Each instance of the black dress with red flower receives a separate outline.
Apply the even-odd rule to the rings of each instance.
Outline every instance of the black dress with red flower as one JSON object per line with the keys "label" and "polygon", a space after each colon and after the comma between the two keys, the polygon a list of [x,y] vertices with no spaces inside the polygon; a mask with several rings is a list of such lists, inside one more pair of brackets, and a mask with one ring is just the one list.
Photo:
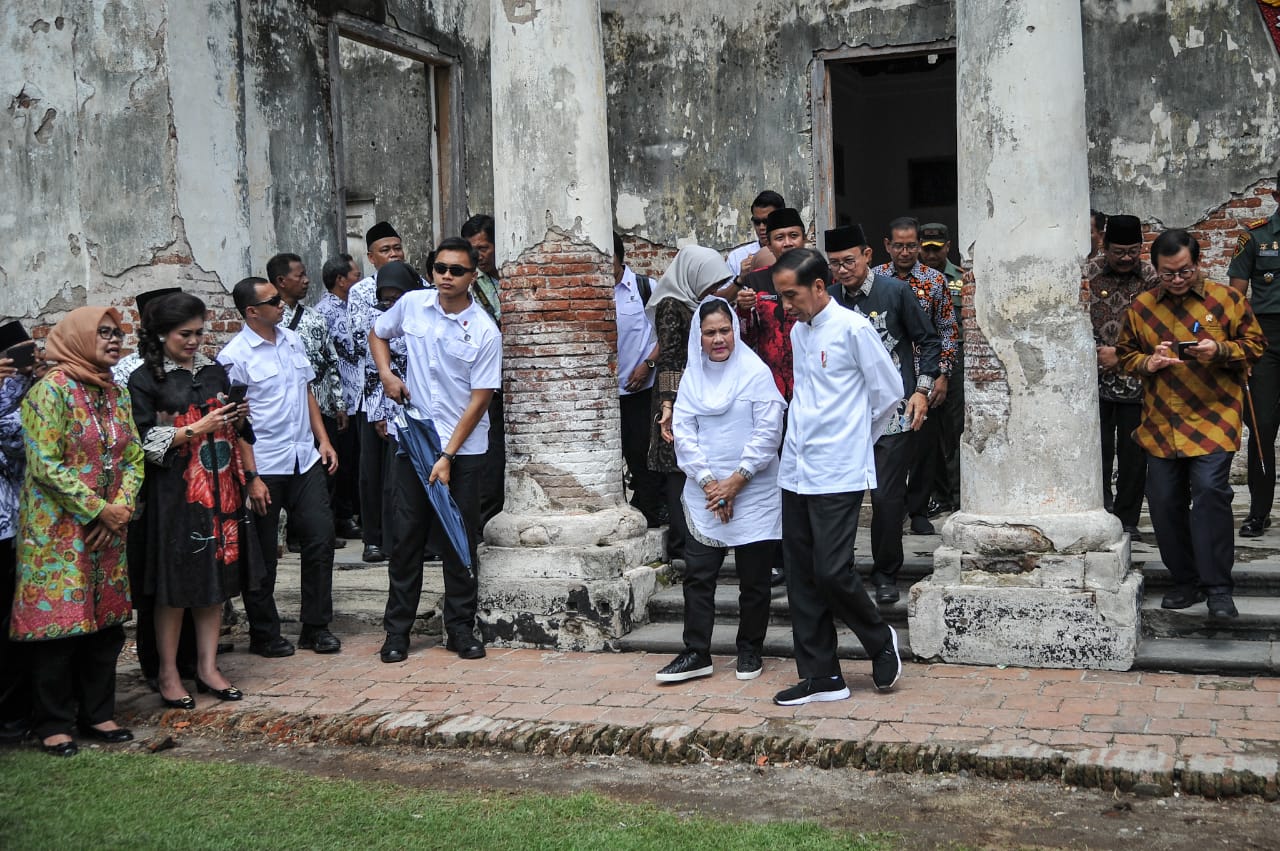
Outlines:
{"label": "black dress with red flower", "polygon": [[[138,520],[145,543],[142,593],[154,596],[156,604],[176,608],[197,608],[217,605],[257,585],[265,572],[255,533],[247,527],[257,519],[246,509],[243,468],[235,429],[229,425],[175,448],[173,436],[222,405],[230,384],[223,366],[197,355],[194,373],[167,361],[163,382],[145,364],[129,378],[134,417],[147,459]],[[245,425],[246,438],[252,442],[251,430]]]}

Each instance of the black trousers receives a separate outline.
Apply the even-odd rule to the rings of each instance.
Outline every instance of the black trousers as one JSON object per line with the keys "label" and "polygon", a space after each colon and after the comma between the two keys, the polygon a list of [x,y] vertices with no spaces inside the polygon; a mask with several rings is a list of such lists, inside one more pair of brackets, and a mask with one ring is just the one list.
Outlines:
{"label": "black trousers", "polygon": [[[779,541],[767,540],[734,547],[739,587],[740,614],[736,645],[739,652],[761,652],[768,625],[771,593],[770,577]],[[683,640],[687,650],[709,655],[715,612],[715,588],[728,548],[709,547],[690,535],[686,545],[686,569],[683,582],[684,610]]]}
{"label": "black trousers", "polygon": [[335,522],[349,520],[358,513],[360,453],[358,420],[363,420],[363,414],[349,415],[347,430],[339,432],[337,419],[325,415],[323,419],[328,438],[337,453],[339,461],[338,471],[328,479],[330,502]]}
{"label": "black trousers", "polygon": [[360,462],[358,485],[363,544],[370,546],[383,547],[384,509],[384,461],[388,441],[379,436],[373,424],[361,414],[358,427],[358,434]]}
{"label": "black trousers", "polygon": [[265,475],[261,477],[270,492],[271,503],[265,516],[252,515],[263,557],[266,572],[259,589],[245,591],[243,596],[252,642],[265,642],[280,636],[280,619],[274,597],[278,560],[277,541],[281,509],[286,510],[301,545],[301,621],[304,626],[325,627],[332,621],[333,521],[328,498],[328,475],[322,463],[318,461],[307,470],[289,475]]}
{"label": "black trousers", "polygon": [[904,562],[903,543],[903,522],[906,512],[906,491],[908,470],[912,456],[911,452],[916,436],[912,431],[882,436],[873,446],[878,488],[872,492],[873,510],[871,526],[871,537],[874,570],[872,576],[873,584],[893,583]]}
{"label": "black trousers", "polygon": [[498,391],[493,394],[489,408],[488,450],[485,455],[485,465],[481,483],[480,506],[480,530],[495,516],[503,510],[505,499],[505,480],[506,458],[504,407],[502,391]]}
{"label": "black trousers", "polygon": [[932,493],[937,471],[942,462],[939,443],[941,418],[931,409],[928,417],[918,431],[914,432],[909,453],[909,469],[905,500],[907,515],[912,516],[927,516],[929,499]]}
{"label": "black trousers", "polygon": [[[1100,412],[1103,462],[1104,494],[1112,506],[1112,511],[1126,527],[1138,525],[1145,490],[1147,454],[1132,437],[1132,433],[1140,424],[1142,403],[1124,403],[1100,400]],[[1111,487],[1113,458],[1117,475],[1114,496]]]}
{"label": "black trousers", "polygon": [[892,637],[876,605],[870,598],[854,565],[854,549],[859,511],[864,492],[811,495],[802,495],[782,489],[783,548],[791,610],[794,648],[798,673],[803,680],[840,675],[834,619],[839,618],[853,630],[869,655],[873,657],[889,644]]}
{"label": "black trousers", "polygon": [[1208,593],[1230,593],[1233,587],[1231,575],[1234,558],[1234,523],[1231,509],[1232,493],[1229,476],[1233,453],[1218,452],[1209,455],[1169,459],[1148,456],[1146,489],[1148,504],[1161,558],[1178,584],[1187,587],[1201,587]]}
{"label": "black trousers", "polygon": [[965,411],[964,400],[963,343],[958,349],[948,386],[948,392],[944,401],[936,410],[930,412],[930,422],[936,416],[938,420],[938,458],[933,487],[935,497],[939,502],[960,506],[960,456],[959,447],[964,428]]}
{"label": "black trousers", "polygon": [[25,642],[30,666],[32,690],[32,732],[39,738],[72,733],[76,721],[94,726],[111,720],[115,712],[116,676],[117,659],[125,641],[123,626],[113,626],[90,634],[43,641]]}
{"label": "black trousers", "polygon": [[667,560],[684,559],[689,538],[687,521],[682,502],[682,496],[687,478],[683,472],[676,471],[671,473],[657,473],[663,480],[663,486],[669,514],[669,522],[667,538]]}
{"label": "black trousers", "polygon": [[651,439],[650,414],[652,402],[652,388],[619,397],[622,452],[631,479],[632,493],[630,504],[642,513],[651,526],[657,525],[660,507],[663,497],[663,476],[647,468],[647,457]]}
{"label": "black trousers", "polygon": [[16,578],[16,549],[14,537],[0,541],[0,724],[23,722],[29,717],[31,709],[31,687],[23,643],[10,641],[9,635]]}
{"label": "black trousers", "polygon": [[[145,519],[140,517],[130,523],[129,532],[126,539],[131,597],[134,613],[136,651],[141,671],[147,680],[158,678],[159,662],[154,616],[154,596],[145,593],[145,558],[146,536],[143,526]],[[194,622],[190,610],[184,610],[176,658],[180,674],[194,676],[197,660]]]}
{"label": "black trousers", "polygon": [[[423,578],[423,562],[428,543],[442,555],[445,592],[443,618],[447,635],[472,633],[476,614],[478,582],[475,575],[468,572],[447,538],[411,460],[405,456],[396,456],[396,493],[393,503],[392,521],[395,543],[389,555],[389,593],[384,615],[384,629],[390,635],[408,635],[417,615]],[[480,491],[486,463],[484,455],[459,455],[452,464],[449,490],[461,513],[470,546],[472,564],[477,576],[479,567],[477,555],[480,526]]]}
{"label": "black trousers", "polygon": [[[1250,515],[1265,518],[1269,516],[1274,503],[1276,476],[1275,444],[1280,425],[1280,314],[1263,314],[1257,316],[1262,331],[1270,344],[1252,371],[1249,381],[1250,392],[1257,421],[1255,429],[1246,403],[1244,420],[1251,430],[1246,448],[1248,463],[1248,484],[1250,495]],[[1259,441],[1265,463],[1265,473],[1259,460],[1258,447]]]}

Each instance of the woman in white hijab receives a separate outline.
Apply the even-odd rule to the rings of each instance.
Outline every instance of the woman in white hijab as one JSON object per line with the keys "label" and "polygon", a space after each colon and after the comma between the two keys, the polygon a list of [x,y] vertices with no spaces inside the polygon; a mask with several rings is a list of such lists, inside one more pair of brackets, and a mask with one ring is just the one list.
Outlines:
{"label": "woman in white hijab", "polygon": [[778,449],[782,438],[785,403],[767,366],[739,339],[738,318],[725,300],[712,297],[701,303],[688,333],[687,362],[674,404],[673,428],[677,461],[687,478],[682,497],[691,532],[686,545],[684,652],[655,675],[659,682],[678,682],[712,674],[710,651],[717,577],[729,547],[734,549],[739,585],[740,620],[737,636],[737,679],[746,680],[761,675],[761,653],[769,617],[771,569],[781,536],[781,498],[777,483]]}

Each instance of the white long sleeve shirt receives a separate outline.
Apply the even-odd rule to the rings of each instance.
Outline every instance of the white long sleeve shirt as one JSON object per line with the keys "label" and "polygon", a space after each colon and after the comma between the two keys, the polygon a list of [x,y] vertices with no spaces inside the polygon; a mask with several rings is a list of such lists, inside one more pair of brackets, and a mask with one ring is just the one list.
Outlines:
{"label": "white long sleeve shirt", "polygon": [[794,493],[812,495],[857,492],[877,487],[873,443],[885,432],[902,398],[902,378],[875,330],[866,318],[842,307],[833,299],[809,323],[796,323],[792,329],[794,384],[779,474],[779,486]]}

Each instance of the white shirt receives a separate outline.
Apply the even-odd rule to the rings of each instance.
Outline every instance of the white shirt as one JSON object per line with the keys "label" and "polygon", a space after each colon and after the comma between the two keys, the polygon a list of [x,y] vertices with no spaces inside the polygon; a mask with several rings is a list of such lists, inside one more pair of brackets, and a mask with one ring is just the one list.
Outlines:
{"label": "white shirt", "polygon": [[876,488],[873,443],[883,434],[902,399],[902,378],[868,319],[839,305],[834,299],[808,323],[797,322],[792,329],[794,384],[779,474],[779,486],[794,493],[812,495],[856,492]]}
{"label": "white shirt", "polygon": [[737,276],[741,274],[741,265],[751,255],[758,252],[762,247],[758,241],[753,239],[752,241],[732,249],[726,257],[726,262],[733,275]]}
{"label": "white shirt", "polygon": [[[617,372],[620,395],[628,395],[634,391],[628,391],[625,386],[633,370],[650,355],[657,343],[655,331],[645,312],[645,308],[633,270],[625,265],[622,279],[615,287],[615,306],[618,346]],[[656,373],[652,369],[647,380],[639,391],[652,387]]]}
{"label": "white shirt", "polygon": [[218,355],[218,362],[225,365],[230,383],[245,385],[255,434],[254,457],[259,475],[288,475],[309,470],[319,459],[310,419],[310,383],[315,377],[305,346],[299,336],[285,327],[277,326],[275,343],[268,342],[254,332],[247,323]]}
{"label": "white shirt", "polygon": [[[499,389],[501,385],[501,335],[495,323],[473,299],[468,307],[457,314],[447,314],[438,304],[438,290],[417,290],[405,294],[373,323],[374,332],[383,339],[404,338],[407,354],[406,383],[413,407],[426,411],[434,422],[443,446],[447,446],[475,389]],[[458,454],[479,455],[487,452],[489,421],[487,411],[462,445]]]}

